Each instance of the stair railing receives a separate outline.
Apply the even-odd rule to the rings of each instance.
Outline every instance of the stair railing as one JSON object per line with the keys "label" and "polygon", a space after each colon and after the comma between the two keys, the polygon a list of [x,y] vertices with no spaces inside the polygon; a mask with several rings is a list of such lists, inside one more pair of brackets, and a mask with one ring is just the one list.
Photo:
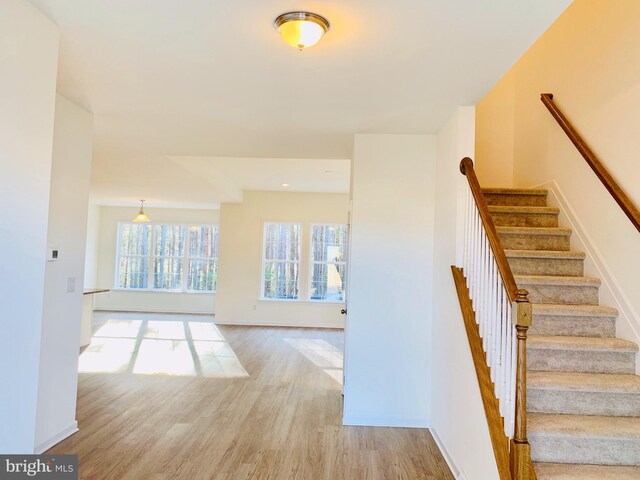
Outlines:
{"label": "stair railing", "polygon": [[624,212],[635,227],[640,233],[640,211],[593,152],[571,123],[557,106],[553,100],[553,94],[544,92],[541,96],[541,100],[585,160],[590,167]]}
{"label": "stair railing", "polygon": [[493,394],[497,400],[504,434],[509,441],[504,443],[509,450],[509,466],[512,480],[533,479],[526,423],[526,352],[527,330],[531,324],[532,310],[527,291],[518,288],[503,248],[501,244],[485,198],[475,173],[472,160],[466,156],[460,163],[460,170],[466,177],[468,182],[463,270],[477,327],[493,387]]}

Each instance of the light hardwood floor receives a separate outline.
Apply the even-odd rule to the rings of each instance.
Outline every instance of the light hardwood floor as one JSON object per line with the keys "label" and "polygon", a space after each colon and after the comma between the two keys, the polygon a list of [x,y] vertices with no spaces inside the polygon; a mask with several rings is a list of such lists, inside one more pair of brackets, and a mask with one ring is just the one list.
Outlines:
{"label": "light hardwood floor", "polygon": [[343,332],[338,330],[215,326],[201,317],[123,314],[103,315],[103,323],[95,333],[92,343],[81,356],[77,415],[80,431],[54,447],[46,453],[75,453],[79,455],[81,478],[86,479],[305,479],[454,479],[428,430],[419,429],[345,427],[341,425],[341,389]]}

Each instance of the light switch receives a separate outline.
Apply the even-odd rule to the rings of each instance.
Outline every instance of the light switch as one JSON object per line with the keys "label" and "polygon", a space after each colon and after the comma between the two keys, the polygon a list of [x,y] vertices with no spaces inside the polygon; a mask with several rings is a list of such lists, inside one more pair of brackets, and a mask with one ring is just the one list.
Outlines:
{"label": "light switch", "polygon": [[58,249],[56,248],[47,248],[47,260],[48,262],[52,262],[57,261],[60,257],[60,253]]}
{"label": "light switch", "polygon": [[66,288],[67,293],[71,293],[75,292],[76,288],[76,277],[74,276],[67,278],[67,290]]}

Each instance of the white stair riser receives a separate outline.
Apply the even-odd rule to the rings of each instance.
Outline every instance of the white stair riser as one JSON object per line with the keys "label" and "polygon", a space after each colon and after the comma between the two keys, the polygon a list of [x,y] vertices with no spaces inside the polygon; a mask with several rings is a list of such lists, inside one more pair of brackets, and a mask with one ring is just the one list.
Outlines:
{"label": "white stair riser", "polygon": [[567,276],[584,276],[584,261],[580,259],[541,258],[529,257],[511,257],[507,259],[514,275],[544,275]]}
{"label": "white stair riser", "polygon": [[498,234],[504,249],[539,250],[548,250],[569,251],[570,247],[570,237],[566,235],[535,235],[524,233],[511,233],[499,232]]}
{"label": "white stair riser", "polygon": [[529,330],[529,334],[534,335],[561,336],[598,337],[607,338],[614,338],[616,331],[615,318],[611,317],[603,317],[595,316],[591,317],[579,316],[568,316],[540,315],[534,313],[533,318],[532,325]]}
{"label": "white stair riser", "polygon": [[491,212],[492,218],[496,226],[529,227],[558,227],[558,213],[522,213],[500,212]]}
{"label": "white stair riser", "polygon": [[553,436],[541,435],[532,432],[527,436],[531,446],[532,460],[536,462],[549,462],[583,464],[626,465],[640,465],[640,438],[623,439],[619,438],[601,438],[579,437],[564,435]]}
{"label": "white stair riser", "polygon": [[537,389],[529,387],[527,391],[527,410],[531,412],[588,415],[615,416],[640,416],[640,393],[594,392],[567,390],[561,390]]}
{"label": "white stair riser", "polygon": [[635,352],[603,351],[535,348],[529,347],[527,351],[527,366],[530,371],[552,371],[598,373],[612,373],[631,374],[635,373]]}

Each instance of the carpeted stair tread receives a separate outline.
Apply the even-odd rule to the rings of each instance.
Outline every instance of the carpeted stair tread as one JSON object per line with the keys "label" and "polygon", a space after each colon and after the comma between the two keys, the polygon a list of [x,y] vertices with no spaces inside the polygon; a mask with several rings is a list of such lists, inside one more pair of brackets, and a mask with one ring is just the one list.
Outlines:
{"label": "carpeted stair tread", "polygon": [[514,275],[517,284],[536,285],[547,285],[570,286],[600,286],[601,280],[596,277],[582,276],[578,277],[574,276],[562,276],[540,275]]}
{"label": "carpeted stair tread", "polygon": [[611,307],[598,305],[581,305],[559,304],[533,304],[533,314],[536,315],[572,316],[581,316],[590,317],[594,316],[609,317],[617,317],[618,313],[617,309]]}
{"label": "carpeted stair tread", "polygon": [[535,470],[538,480],[636,480],[640,479],[640,467],[632,466],[589,465],[546,463],[535,463]]}
{"label": "carpeted stair tread", "polygon": [[640,417],[597,416],[552,414],[542,413],[529,413],[527,417],[528,431],[532,436],[575,436],[585,438],[611,438],[640,439]]}
{"label": "carpeted stair tread", "polygon": [[545,196],[548,194],[548,190],[544,189],[534,189],[512,188],[508,188],[488,187],[486,188],[482,188],[483,194],[504,195],[524,195],[528,196],[533,195],[538,195]]}
{"label": "carpeted stair tread", "polygon": [[584,337],[556,336],[529,335],[527,344],[528,348],[533,349],[566,350],[577,350],[633,352],[638,352],[638,345],[633,342],[617,338]]}
{"label": "carpeted stair tread", "polygon": [[505,226],[496,226],[497,233],[516,234],[543,235],[557,235],[570,236],[572,233],[572,229],[565,227],[527,227]]}
{"label": "carpeted stair tread", "polygon": [[527,388],[542,390],[562,390],[613,393],[640,393],[640,376],[634,375],[612,374],[576,373],[574,372],[529,372],[527,376]]}
{"label": "carpeted stair tread", "polygon": [[501,213],[524,214],[544,214],[555,215],[559,214],[559,209],[555,207],[537,206],[509,205],[489,205],[488,208],[491,213]]}
{"label": "carpeted stair tread", "polygon": [[584,252],[576,251],[537,250],[505,250],[506,258],[537,258],[560,259],[567,259],[584,260],[586,256]]}

